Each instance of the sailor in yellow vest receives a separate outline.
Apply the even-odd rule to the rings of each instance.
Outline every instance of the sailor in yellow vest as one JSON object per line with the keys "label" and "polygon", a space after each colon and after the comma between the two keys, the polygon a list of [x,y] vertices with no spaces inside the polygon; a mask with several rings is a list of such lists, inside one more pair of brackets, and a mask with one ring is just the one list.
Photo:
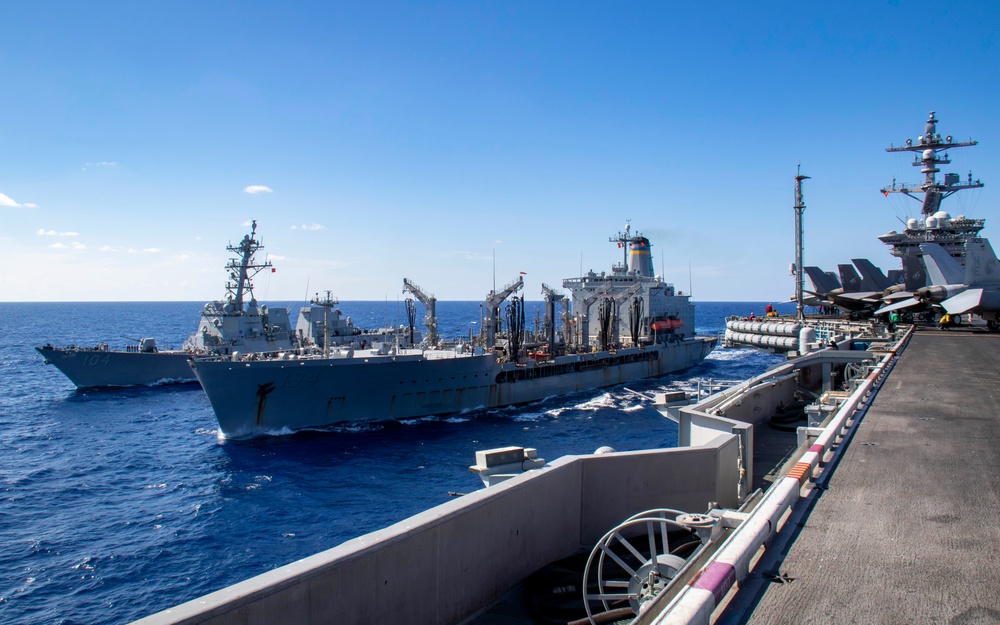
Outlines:
{"label": "sailor in yellow vest", "polygon": [[946,329],[952,325],[953,325],[953,320],[949,313],[945,313],[941,318],[939,322],[939,329]]}

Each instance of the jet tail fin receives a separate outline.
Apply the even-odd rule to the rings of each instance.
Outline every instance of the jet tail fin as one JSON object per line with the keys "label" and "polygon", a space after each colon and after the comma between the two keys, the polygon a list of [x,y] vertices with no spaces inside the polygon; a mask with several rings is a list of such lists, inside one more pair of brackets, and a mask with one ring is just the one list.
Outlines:
{"label": "jet tail fin", "polygon": [[940,245],[932,243],[920,244],[920,248],[923,253],[923,258],[931,284],[939,285],[950,284],[964,284],[963,271],[957,260],[951,257]]}
{"label": "jet tail fin", "polygon": [[989,284],[1000,283],[1000,265],[988,239],[979,239],[968,242],[966,246],[966,258],[964,283],[968,285]]}
{"label": "jet tail fin", "polygon": [[927,286],[927,279],[925,266],[922,256],[914,254],[915,255],[906,255],[902,257],[903,272],[905,277],[903,282],[907,290],[914,291],[924,286]]}
{"label": "jet tail fin", "polygon": [[876,267],[869,259],[852,259],[852,263],[856,266],[861,275],[862,281],[862,290],[873,291],[882,291],[894,285],[883,273],[880,268]]}
{"label": "jet tail fin", "polygon": [[811,266],[807,266],[802,268],[817,294],[824,295],[835,289],[840,288],[840,284],[835,282],[828,274],[822,271],[819,267]]}
{"label": "jet tail fin", "polygon": [[862,290],[862,282],[853,265],[847,264],[839,264],[838,268],[840,276],[840,280],[845,293],[856,292]]}

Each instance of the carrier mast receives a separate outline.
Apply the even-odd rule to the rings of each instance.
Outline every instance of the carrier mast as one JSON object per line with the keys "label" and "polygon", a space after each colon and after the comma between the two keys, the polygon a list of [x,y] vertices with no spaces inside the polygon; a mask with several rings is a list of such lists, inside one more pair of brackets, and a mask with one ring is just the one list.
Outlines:
{"label": "carrier mast", "polygon": [[[915,144],[912,139],[907,139],[904,146],[886,148],[886,152],[912,152],[921,154],[914,157],[913,166],[922,168],[921,173],[925,174],[925,181],[920,186],[903,183],[898,184],[894,179],[892,185],[882,189],[882,193],[887,196],[891,193],[900,193],[922,202],[921,211],[925,218],[933,216],[939,209],[942,200],[959,191],[972,188],[980,188],[984,186],[978,179],[973,182],[970,170],[967,181],[962,182],[958,174],[951,173],[945,174],[943,182],[938,182],[935,174],[940,172],[938,165],[951,164],[946,149],[975,146],[979,142],[972,140],[965,142],[954,142],[952,136],[948,135],[942,140],[941,135],[937,133],[935,111],[930,111],[924,134],[919,136]],[[913,195],[913,193],[924,193],[923,201]]]}
{"label": "carrier mast", "polygon": [[941,170],[939,166],[951,163],[948,153],[949,149],[976,146],[978,141],[956,142],[950,134],[943,138],[937,131],[938,120],[932,110],[925,124],[924,134],[918,136],[916,141],[907,138],[903,146],[889,145],[887,152],[915,152],[912,165],[920,168],[925,177],[923,183],[901,183],[893,179],[892,184],[881,189],[881,193],[887,197],[892,193],[898,193],[921,202],[921,217],[908,219],[902,232],[891,231],[877,237],[890,248],[891,255],[901,257],[906,289],[914,290],[928,284],[919,246],[923,243],[937,243],[964,267],[967,240],[978,237],[985,224],[985,220],[969,218],[964,215],[950,215],[941,209],[942,201],[959,191],[981,188],[985,185],[969,171],[964,181],[959,173],[945,173],[941,182],[935,177]]}

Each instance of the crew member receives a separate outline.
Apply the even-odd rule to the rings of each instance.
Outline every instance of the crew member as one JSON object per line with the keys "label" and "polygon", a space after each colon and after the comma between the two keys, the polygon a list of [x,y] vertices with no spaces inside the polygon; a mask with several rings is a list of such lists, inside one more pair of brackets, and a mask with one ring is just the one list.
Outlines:
{"label": "crew member", "polygon": [[939,322],[939,329],[946,329],[952,325],[952,319],[949,313],[946,312],[941,318]]}

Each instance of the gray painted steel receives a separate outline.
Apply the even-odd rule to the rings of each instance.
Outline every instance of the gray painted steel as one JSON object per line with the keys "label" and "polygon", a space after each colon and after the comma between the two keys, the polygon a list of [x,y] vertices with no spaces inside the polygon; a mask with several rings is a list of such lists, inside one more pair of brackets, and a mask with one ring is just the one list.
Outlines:
{"label": "gray painted steel", "polygon": [[[829,480],[829,490],[815,492],[802,520],[793,516],[784,530],[795,540],[789,548],[776,541],[733,600],[722,623],[1000,623],[1000,453],[996,442],[1000,427],[1000,338],[971,329],[945,331],[921,330],[911,341],[871,406]],[[794,581],[777,584],[772,576],[779,572]]]}
{"label": "gray painted steel", "polygon": [[[494,355],[474,355],[415,350],[394,355],[378,355],[373,351],[356,351],[354,357],[266,361],[196,360],[191,363],[211,402],[223,433],[228,436],[244,436],[283,428],[296,429],[353,421],[396,419],[453,413],[480,408],[493,408],[536,401],[550,396],[625,383],[637,379],[660,376],[690,367],[702,361],[715,345],[715,338],[696,338],[666,344],[619,350],[614,354],[600,353],[561,356],[550,364],[498,363]],[[516,374],[518,378],[503,382],[504,374]]]}
{"label": "gray painted steel", "polygon": [[500,598],[509,589],[542,566],[591,546],[610,528],[638,511],[665,506],[688,510],[705,510],[710,502],[736,504],[737,442],[733,435],[722,435],[708,448],[661,449],[612,454],[563,457],[543,469],[528,472],[500,484],[439,505],[392,526],[140,620],[140,625],[237,625],[275,623],[291,625],[403,623],[410,625],[446,625],[460,623]]}
{"label": "gray painted steel", "polygon": [[188,363],[191,353],[184,351],[164,351],[152,353],[116,351],[106,350],[57,348],[46,346],[35,348],[44,358],[46,363],[54,366],[69,378],[79,388],[110,386],[150,385],[162,382],[196,381]]}
{"label": "gray painted steel", "polygon": [[[500,302],[523,286],[523,275],[499,292],[491,291],[484,304],[486,332],[475,345],[463,341],[448,348],[443,344],[410,350],[385,342],[370,349],[343,349],[281,354],[278,358],[251,355],[193,359],[191,364],[211,403],[224,436],[241,437],[355,421],[400,419],[518,405],[568,393],[616,385],[684,370],[701,362],[717,344],[717,338],[694,335],[694,306],[686,296],[654,273],[649,240],[628,227],[612,239],[623,251],[622,263],[613,265],[610,273],[590,271],[583,276],[562,281],[572,294],[573,315],[564,313],[560,342],[551,331],[547,340],[552,351],[522,349],[524,329],[514,330],[514,321],[501,333],[497,325]],[[435,323],[428,319],[428,335],[435,333]],[[536,348],[544,343],[536,336]]]}

